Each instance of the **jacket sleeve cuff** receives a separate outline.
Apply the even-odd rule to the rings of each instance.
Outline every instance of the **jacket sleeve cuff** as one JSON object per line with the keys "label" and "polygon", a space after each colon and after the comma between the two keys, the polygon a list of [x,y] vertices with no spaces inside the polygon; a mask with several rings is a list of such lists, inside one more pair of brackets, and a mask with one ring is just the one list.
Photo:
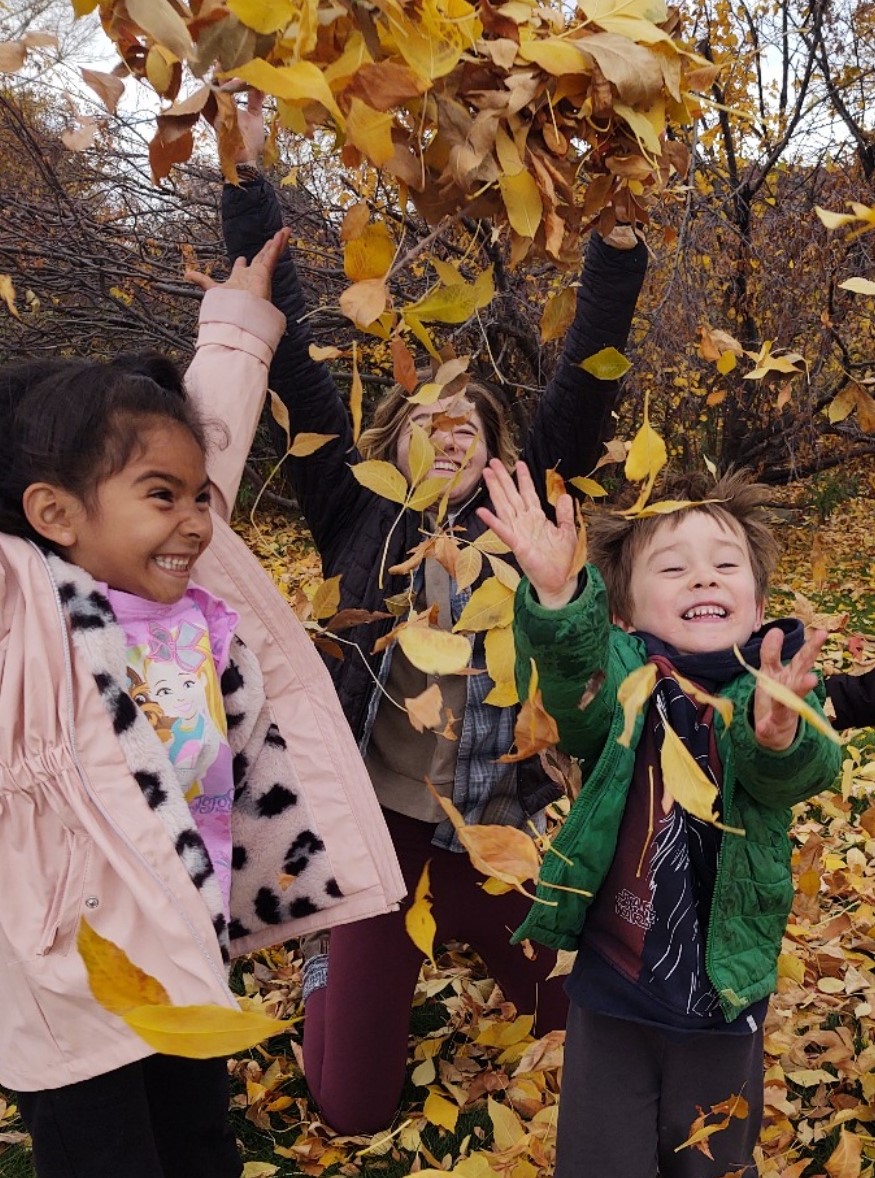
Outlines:
{"label": "jacket sleeve cuff", "polygon": [[269,367],[275,350],[286,328],[286,317],[267,300],[246,291],[215,287],[206,292],[201,305],[197,346],[216,345],[246,352]]}

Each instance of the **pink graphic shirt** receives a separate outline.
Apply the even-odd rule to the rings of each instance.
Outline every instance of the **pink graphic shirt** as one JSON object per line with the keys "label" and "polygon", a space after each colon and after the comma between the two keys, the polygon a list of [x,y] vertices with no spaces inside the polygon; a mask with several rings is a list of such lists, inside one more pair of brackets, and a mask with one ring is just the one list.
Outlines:
{"label": "pink graphic shirt", "polygon": [[165,747],[217,875],[228,916],[231,875],[231,811],[233,799],[232,755],[227,738],[227,724],[219,681],[229,661],[230,642],[239,616],[201,587],[191,585],[181,601],[167,605],[108,588],[107,597],[126,636],[128,689],[133,700],[143,710]]}

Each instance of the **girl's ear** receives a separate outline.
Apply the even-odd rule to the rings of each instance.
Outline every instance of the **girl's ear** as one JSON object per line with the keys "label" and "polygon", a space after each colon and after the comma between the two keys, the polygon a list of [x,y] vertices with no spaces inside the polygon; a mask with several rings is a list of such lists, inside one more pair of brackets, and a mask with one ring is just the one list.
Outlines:
{"label": "girl's ear", "polygon": [[84,508],[80,500],[69,492],[48,483],[34,483],[27,487],[22,498],[22,507],[29,524],[42,537],[60,549],[69,548],[77,542],[78,522],[82,517]]}

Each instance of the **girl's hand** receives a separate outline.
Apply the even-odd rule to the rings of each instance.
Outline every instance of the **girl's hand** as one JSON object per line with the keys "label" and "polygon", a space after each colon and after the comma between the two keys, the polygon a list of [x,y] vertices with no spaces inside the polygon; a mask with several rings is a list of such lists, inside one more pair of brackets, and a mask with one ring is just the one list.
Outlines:
{"label": "girl's hand", "polygon": [[186,280],[195,284],[204,292],[218,286],[228,290],[242,290],[269,301],[271,297],[271,279],[277,263],[288,243],[290,232],[288,228],[283,228],[267,241],[248,265],[242,256],[235,261],[228,279],[221,283],[217,282],[209,276],[197,270],[186,270],[184,276]]}
{"label": "girl's hand", "polygon": [[519,462],[516,467],[517,485],[499,460],[493,458],[484,471],[484,478],[493,504],[494,512],[484,508],[477,509],[477,514],[513,552],[523,572],[527,576],[543,606],[552,609],[560,608],[569,602],[576,593],[578,574],[572,570],[577,540],[572,499],[567,495],[560,496],[556,506],[556,525],[547,520],[525,462]]}
{"label": "girl's hand", "polygon": [[[813,670],[827,636],[827,630],[814,630],[802,647],[786,666],[780,663],[784,637],[779,628],[772,628],[763,638],[760,655],[760,668],[766,675],[787,687],[796,695],[803,697],[815,687],[818,678]],[[785,751],[795,740],[799,717],[796,712],[775,700],[758,684],[754,697],[754,727],[757,740],[763,747],[776,751]]]}

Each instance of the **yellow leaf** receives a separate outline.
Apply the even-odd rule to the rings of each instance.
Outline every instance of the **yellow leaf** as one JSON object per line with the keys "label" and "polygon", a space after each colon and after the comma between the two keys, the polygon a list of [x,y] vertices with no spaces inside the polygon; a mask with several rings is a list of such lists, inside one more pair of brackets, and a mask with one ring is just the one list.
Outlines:
{"label": "yellow leaf", "polygon": [[[220,75],[224,79],[234,77],[254,88],[293,104],[305,105],[315,101],[319,103],[330,112],[339,126],[343,126],[344,120],[322,71],[314,63],[301,60],[279,68],[260,58],[256,58],[242,65],[235,66],[233,70]],[[150,4],[153,0],[140,0]]]}
{"label": "yellow leaf", "polygon": [[85,966],[91,991],[96,1001],[113,1014],[122,1015],[131,1010],[146,1005],[168,1004],[171,1000],[161,983],[134,965],[121,948],[98,934],[86,920],[82,919],[78,928],[77,947]]}
{"label": "yellow leaf", "polygon": [[383,460],[370,460],[352,465],[351,470],[353,475],[359,483],[375,493],[393,502],[404,504],[407,498],[408,489],[406,480],[394,464]]}
{"label": "yellow leaf", "polygon": [[812,898],[818,894],[820,890],[821,880],[819,872],[813,868],[801,873],[797,882],[799,891],[810,898]]}
{"label": "yellow leaf", "polygon": [[451,1132],[455,1132],[459,1111],[458,1107],[436,1093],[430,1093],[423,1105],[423,1114],[428,1122],[443,1128]]}
{"label": "yellow leaf", "polygon": [[625,476],[631,481],[652,480],[667,461],[667,450],[663,440],[649,424],[647,406],[645,402],[645,420],[633,439],[625,464]]}
{"label": "yellow leaf", "polygon": [[648,662],[630,673],[619,686],[617,700],[624,712],[624,728],[617,742],[625,747],[629,747],[637,717],[649,702],[656,683],[657,671],[656,664]]}
{"label": "yellow leaf", "polygon": [[288,452],[292,457],[299,458],[308,456],[316,452],[331,441],[335,440],[339,436],[335,434],[323,434],[302,432],[297,434]]}
{"label": "yellow leaf", "polygon": [[410,481],[413,486],[418,485],[431,469],[434,463],[436,451],[426,431],[415,422],[411,422],[409,427],[410,433],[408,456],[408,462],[410,473]]}
{"label": "yellow leaf", "polygon": [[844,388],[833,400],[828,407],[828,418],[831,423],[837,423],[846,419],[857,405],[857,384],[851,383]]}
{"label": "yellow leaf", "polygon": [[349,400],[350,411],[352,420],[353,443],[357,443],[361,432],[363,399],[363,386],[358,365],[358,345],[353,342],[352,367],[352,373]]}
{"label": "yellow leaf", "polygon": [[510,1022],[495,1020],[486,1023],[473,1041],[485,1046],[508,1047],[520,1043],[531,1035],[534,1022],[534,1015],[522,1015]]}
{"label": "yellow leaf", "polygon": [[496,1150],[501,1151],[511,1149],[519,1144],[526,1136],[525,1129],[514,1111],[507,1106],[499,1103],[490,1095],[487,1104],[487,1110],[493,1126]]}
{"label": "yellow leaf", "polygon": [[564,338],[573,321],[576,304],[576,291],[571,287],[566,287],[559,294],[552,296],[548,299],[541,317],[540,330],[540,338],[542,343]]}
{"label": "yellow leaf", "polygon": [[405,698],[403,702],[408,714],[412,726],[419,732],[440,727],[443,707],[443,699],[438,683],[433,683],[415,697]]}
{"label": "yellow leaf", "polygon": [[322,361],[340,358],[344,354],[342,350],[335,346],[321,346],[310,343],[308,353],[311,359],[315,361]]}
{"label": "yellow leaf", "polygon": [[581,50],[567,41],[556,38],[547,38],[542,40],[522,41],[517,50],[518,57],[525,61],[532,62],[551,75],[558,76],[565,74],[579,74],[588,70],[589,63]]}
{"label": "yellow leaf", "polygon": [[789,978],[801,986],[804,982],[805,972],[804,962],[793,954],[786,953],[782,953],[778,955],[777,964],[777,971],[778,977],[785,977]]}
{"label": "yellow leaf", "polygon": [[769,696],[801,717],[812,727],[834,744],[841,745],[841,738],[826,718],[815,710],[804,700],[783,684],[778,682],[760,670],[756,669],[745,662],[737,646],[735,646],[734,651],[738,660],[756,679],[757,683]]}
{"label": "yellow leaf", "polygon": [[10,275],[6,274],[0,274],[0,297],[5,303],[10,313],[17,318],[21,318],[15,304],[15,289]]}
{"label": "yellow leaf", "polygon": [[340,605],[340,584],[342,575],[338,574],[319,584],[312,598],[312,608],[314,617],[319,620],[333,617],[338,612]]}
{"label": "yellow leaf", "polygon": [[101,0],[72,0],[72,4],[75,16],[78,19],[88,14],[97,8]]}
{"label": "yellow leaf", "polygon": [[463,670],[470,662],[471,648],[469,641],[462,636],[424,625],[412,625],[399,630],[396,640],[410,662],[420,670],[432,675],[456,674]]}
{"label": "yellow leaf", "polygon": [[[270,1163],[249,1161],[244,1164],[241,1178],[269,1178],[278,1173],[278,1167]],[[269,1111],[274,1111],[271,1105]]]}
{"label": "yellow leaf", "polygon": [[511,227],[523,238],[534,238],[540,225],[543,214],[543,206],[541,196],[534,178],[528,171],[524,170],[512,175],[504,175],[499,178],[499,187]]}
{"label": "yellow leaf", "polygon": [[395,246],[388,228],[383,222],[367,225],[362,232],[353,239],[347,240],[344,249],[344,270],[348,278],[354,282],[369,279],[383,278],[391,266],[395,252]]}
{"label": "yellow leaf", "polygon": [[720,356],[716,364],[717,370],[723,375],[727,375],[734,370],[737,364],[736,354],[727,348]]}
{"label": "yellow leaf", "polygon": [[659,112],[659,117],[651,117],[651,111],[643,112],[620,102],[614,102],[614,113],[622,118],[631,129],[643,153],[657,159],[661,156],[662,149],[657,126],[664,126],[664,108],[658,96],[653,104]]}
{"label": "yellow leaf", "polygon": [[611,346],[602,349],[598,352],[580,362],[579,367],[597,379],[606,381],[619,379],[630,369],[631,364],[617,349]]}
{"label": "yellow leaf", "polygon": [[686,678],[676,671],[672,671],[673,675],[685,694],[694,699],[699,703],[712,706],[720,715],[726,728],[731,724],[734,710],[732,701],[724,697],[710,694],[691,681]]}
{"label": "yellow leaf", "polygon": [[502,541],[497,536],[490,528],[473,541],[473,545],[481,552],[485,554],[489,554],[502,555],[510,552],[509,547]]}
{"label": "yellow leaf", "polygon": [[342,313],[359,327],[366,328],[378,321],[386,308],[388,301],[388,290],[382,278],[373,278],[360,281],[345,289],[340,296],[339,305]]}
{"label": "yellow leaf", "polygon": [[358,98],[352,97],[345,130],[348,141],[355,145],[377,168],[383,166],[393,158],[396,149],[391,136],[393,114],[376,111]]}
{"label": "yellow leaf", "polygon": [[667,515],[698,506],[704,503],[712,502],[711,500],[699,501],[675,500],[659,500],[648,503],[643,506],[621,512],[619,514],[644,518],[655,515]]}
{"label": "yellow leaf", "polygon": [[815,205],[815,213],[826,228],[831,230],[841,227],[845,225],[854,223],[857,219],[853,214],[845,214],[835,213]]}
{"label": "yellow leaf", "polygon": [[538,689],[538,673],[535,661],[531,660],[531,672],[528,689],[528,695],[517,716],[514,731],[515,752],[502,755],[498,760],[504,763],[511,763],[523,760],[558,742],[559,736],[555,720],[544,708],[541,693]]}
{"label": "yellow leaf", "polygon": [[456,582],[457,590],[465,589],[471,586],[479,577],[482,567],[482,553],[472,545],[468,545],[459,552],[456,560],[454,578]]}
{"label": "yellow leaf", "polygon": [[430,859],[423,868],[415,890],[414,900],[405,914],[405,927],[408,935],[416,947],[434,964],[433,948],[436,931],[436,923],[432,914],[432,907],[430,891]]}
{"label": "yellow leaf", "polygon": [[604,497],[608,493],[604,487],[595,480],[588,477],[582,477],[578,476],[569,480],[570,484],[583,493],[593,498]]}
{"label": "yellow leaf", "polygon": [[490,895],[503,895],[514,889],[511,885],[494,877],[489,877],[482,885],[482,890]]}
{"label": "yellow leaf", "polygon": [[123,1015],[124,1021],[158,1053],[194,1059],[207,1059],[232,1055],[250,1048],[270,1037],[288,1032],[291,1023],[270,1018],[259,1012],[208,1005],[184,1006],[149,1006],[136,1007]]}
{"label": "yellow leaf", "polygon": [[488,305],[494,295],[493,267],[489,265],[478,277],[474,283],[463,283],[439,287],[402,311],[403,318],[409,322],[430,321],[454,324],[464,323],[475,311]]}
{"label": "yellow leaf", "polygon": [[855,293],[866,295],[875,295],[875,282],[859,277],[853,277],[839,283],[839,287]]}
{"label": "yellow leaf", "polygon": [[[724,830],[729,830],[717,820],[716,806],[718,791],[680,738],[669,725],[665,723],[663,744],[661,751],[661,763],[664,785],[669,794],[689,813]],[[743,834],[739,829],[730,833]]]}
{"label": "yellow leaf", "polygon": [[550,505],[555,507],[558,500],[561,496],[567,493],[564,480],[555,469],[548,469],[546,472],[546,490],[547,500]]}
{"label": "yellow leaf", "polygon": [[840,1134],[839,1143],[825,1164],[825,1169],[830,1178],[859,1178],[861,1171],[862,1139],[842,1127]]}
{"label": "yellow leaf", "polygon": [[130,19],[148,34],[156,43],[165,47],[181,60],[189,60],[195,57],[194,45],[184,20],[167,0],[127,0],[126,7]]}
{"label": "yellow leaf", "polygon": [[226,7],[245,25],[258,33],[269,34],[278,31],[291,21],[296,9],[293,0],[226,0]]}
{"label": "yellow leaf", "polygon": [[510,625],[512,621],[514,592],[493,576],[484,581],[474,592],[453,628],[454,632],[467,631],[472,632]]}
{"label": "yellow leaf", "polygon": [[504,706],[518,702],[514,673],[515,659],[515,647],[512,626],[487,630],[485,637],[485,652],[487,672],[498,688],[502,688],[501,699],[512,696]]}
{"label": "yellow leaf", "polygon": [[447,477],[438,475],[423,480],[411,493],[408,500],[408,506],[415,511],[423,511],[432,506],[445,491],[448,483]]}

